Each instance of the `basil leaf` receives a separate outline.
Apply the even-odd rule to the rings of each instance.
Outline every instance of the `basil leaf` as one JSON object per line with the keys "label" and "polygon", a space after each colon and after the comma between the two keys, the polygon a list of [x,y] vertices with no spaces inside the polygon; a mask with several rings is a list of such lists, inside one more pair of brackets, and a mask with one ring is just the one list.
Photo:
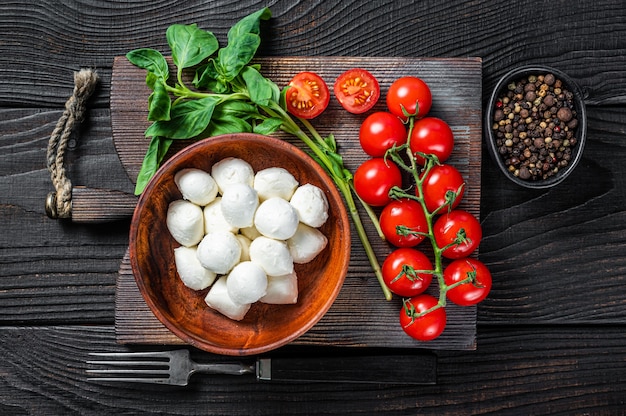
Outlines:
{"label": "basil leaf", "polygon": [[231,42],[225,47],[220,49],[218,53],[219,71],[221,77],[226,81],[231,81],[237,77],[242,69],[247,65],[254,56],[261,40],[259,36],[255,34],[243,34]]}
{"label": "basil leaf", "polygon": [[167,62],[161,53],[153,49],[143,48],[131,51],[126,54],[127,59],[133,64],[138,67],[144,69],[162,79],[167,80],[169,76],[169,70]]}
{"label": "basil leaf", "polygon": [[235,39],[247,33],[250,33],[258,35],[260,34],[260,20],[269,20],[272,14],[269,8],[266,7],[243,18],[230,28],[227,36],[228,42],[232,42]]}
{"label": "basil leaf", "polygon": [[249,123],[242,119],[237,117],[227,115],[220,118],[213,118],[207,129],[205,130],[203,135],[210,136],[214,136],[224,134],[248,132],[252,132],[252,127]]}
{"label": "basil leaf", "polygon": [[220,47],[215,36],[211,33],[198,28],[196,24],[187,25],[175,24],[168,27],[166,34],[167,41],[171,49],[173,62],[180,69],[190,67],[198,64],[211,55]]}
{"label": "basil leaf", "polygon": [[[158,80],[154,82],[152,87],[153,91],[148,98],[148,109],[149,107],[148,119],[149,121],[170,120],[171,99],[163,83]],[[148,74],[147,79],[150,78]]]}
{"label": "basil leaf", "polygon": [[200,99],[182,102],[172,107],[170,111],[170,121],[162,120],[156,121],[146,130],[145,135],[149,137],[156,136],[161,136],[174,139],[185,139],[195,137],[206,129],[211,119],[215,107],[220,100],[215,97],[208,97]]}
{"label": "basil leaf", "polygon": [[242,77],[246,84],[252,102],[261,106],[268,106],[270,102],[278,102],[280,95],[280,91],[277,85],[270,80],[262,76],[258,70],[250,66],[246,66],[242,71]]}
{"label": "basil leaf", "polygon": [[207,64],[201,66],[197,69],[194,77],[193,84],[196,88],[203,90],[208,90],[220,94],[229,92],[229,87],[218,79],[219,75],[215,66],[215,62],[212,58]]}
{"label": "basil leaf", "polygon": [[267,118],[261,123],[257,125],[253,128],[254,133],[265,135],[269,135],[273,133],[279,129],[282,125],[283,121],[279,118]]}
{"label": "basil leaf", "polygon": [[151,140],[147,151],[142,162],[142,165],[137,177],[135,189],[135,195],[139,195],[142,193],[149,181],[156,172],[159,166],[163,160],[172,143],[172,139],[167,139],[156,136],[151,138]]}
{"label": "basil leaf", "polygon": [[260,117],[257,110],[256,106],[246,101],[231,100],[220,103],[215,109],[213,114],[213,118],[218,119],[224,116],[228,116],[237,117],[243,119],[247,119],[255,117]]}
{"label": "basil leaf", "polygon": [[218,64],[217,69],[224,81],[231,81],[240,73],[241,69],[249,63],[255,55],[261,41],[260,36],[260,24],[261,20],[267,20],[271,18],[271,12],[269,8],[264,8],[245,17],[235,24],[229,31],[227,36],[228,40],[228,45],[218,51]]}

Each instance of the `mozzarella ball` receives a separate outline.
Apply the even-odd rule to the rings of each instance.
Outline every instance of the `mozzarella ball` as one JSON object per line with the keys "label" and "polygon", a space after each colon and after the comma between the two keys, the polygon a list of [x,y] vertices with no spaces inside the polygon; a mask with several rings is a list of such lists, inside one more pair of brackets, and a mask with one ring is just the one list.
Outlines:
{"label": "mozzarella ball", "polygon": [[241,234],[238,234],[234,236],[236,236],[237,240],[240,244],[242,250],[241,253],[240,261],[249,261],[250,259],[249,252],[249,248],[252,240],[251,240],[247,237],[246,236]]}
{"label": "mozzarella ball", "polygon": [[203,267],[197,257],[197,247],[186,247],[182,246],[175,249],[174,252],[175,263],[177,272],[183,283],[188,287],[194,290],[202,290],[210,286],[214,281],[216,277],[215,273]]}
{"label": "mozzarella ball", "polygon": [[287,201],[281,198],[273,197],[261,203],[258,208],[254,217],[254,226],[264,236],[280,240],[285,240],[293,236],[296,231],[299,221],[298,215],[294,207]]}
{"label": "mozzarella ball", "polygon": [[228,294],[227,285],[227,277],[223,276],[216,281],[211,288],[205,298],[206,304],[217,311],[231,319],[238,321],[243,319],[251,306],[250,304],[239,304],[233,301]]}
{"label": "mozzarella ball", "polygon": [[206,235],[198,245],[197,256],[202,266],[218,274],[226,274],[240,261],[241,253],[241,246],[234,234],[222,231],[220,232],[213,232]]}
{"label": "mozzarella ball", "polygon": [[166,225],[173,238],[180,244],[188,247],[198,245],[204,234],[204,222],[202,210],[199,206],[191,202],[182,199],[174,201],[169,204],[166,219]]}
{"label": "mozzarella ball", "polygon": [[285,169],[278,167],[274,167],[261,170],[257,172],[254,178],[254,188],[262,201],[273,197],[277,197],[289,200],[293,194],[298,185],[298,183],[294,176]]}
{"label": "mozzarella ball", "polygon": [[246,184],[252,187],[254,180],[254,171],[249,163],[241,159],[232,157],[228,157],[221,160],[213,165],[211,171],[211,175],[216,182],[220,193],[223,193],[231,184],[240,183]]}
{"label": "mozzarella ball", "polygon": [[328,241],[324,234],[317,229],[306,225],[307,224],[300,223],[296,232],[293,237],[286,241],[293,259],[294,263],[300,264],[307,263],[315,258],[326,246]]}
{"label": "mozzarella ball", "polygon": [[292,257],[285,242],[261,236],[252,241],[250,248],[250,257],[251,261],[257,264],[270,276],[279,276],[293,272],[294,266]]}
{"label": "mozzarella ball", "polygon": [[228,293],[231,299],[236,303],[242,304],[253,303],[259,300],[266,292],[268,281],[266,274],[260,266],[250,261],[245,261],[236,265],[229,274],[226,281]]}
{"label": "mozzarella ball", "polygon": [[200,206],[205,206],[216,198],[218,190],[217,184],[208,172],[194,168],[188,168],[181,170],[175,174],[174,180],[184,199],[188,200]]}
{"label": "mozzarella ball", "polygon": [[293,304],[297,303],[298,295],[298,283],[295,271],[292,273],[280,276],[268,276],[268,283],[265,295],[258,300],[262,302],[270,304]]}
{"label": "mozzarella ball", "polygon": [[324,224],[328,218],[328,211],[329,207],[327,199],[323,191],[317,186],[310,184],[304,184],[296,189],[290,201],[290,202],[297,212],[299,217],[300,221],[309,226],[317,228]]}
{"label": "mozzarella ball", "polygon": [[256,191],[250,186],[246,184],[231,184],[223,191],[221,203],[221,209],[223,217],[231,226],[239,228],[252,226],[256,210],[259,205],[259,200]]}
{"label": "mozzarella ball", "polygon": [[237,227],[231,225],[226,219],[223,214],[221,206],[222,201],[222,197],[218,197],[208,205],[204,207],[203,213],[204,215],[204,232],[208,234],[208,233],[220,231],[225,231],[235,233],[239,230]]}

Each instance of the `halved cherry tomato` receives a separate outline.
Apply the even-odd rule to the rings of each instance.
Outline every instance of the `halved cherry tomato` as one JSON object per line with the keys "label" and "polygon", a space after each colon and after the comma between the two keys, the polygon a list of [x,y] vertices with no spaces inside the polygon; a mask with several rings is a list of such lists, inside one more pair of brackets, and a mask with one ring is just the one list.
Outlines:
{"label": "halved cherry tomato", "polygon": [[[426,217],[420,203],[414,200],[405,198],[394,200],[385,206],[381,212],[379,222],[383,233],[388,242],[397,247],[414,247],[424,240],[425,236],[428,232],[428,225]],[[407,231],[406,235],[398,234],[398,227],[401,226]]]}
{"label": "halved cherry tomato", "polygon": [[446,294],[449,300],[458,305],[463,306],[469,306],[477,304],[486,298],[490,291],[492,286],[492,277],[490,272],[486,265],[477,259],[469,258],[455,260],[449,264],[444,271],[444,282],[449,286],[470,277],[474,278],[472,282],[462,284],[447,291]]}
{"label": "halved cherry tomato", "polygon": [[315,118],[327,108],[330,98],[330,93],[327,85],[320,76],[312,72],[300,72],[293,77],[286,92],[285,99],[287,108],[290,113],[300,118],[307,119]]}
{"label": "halved cherry tomato", "polygon": [[375,157],[381,157],[385,155],[386,151],[395,145],[399,146],[407,142],[407,133],[404,123],[396,116],[388,112],[381,111],[370,114],[363,122],[360,127],[359,134],[359,139],[362,149],[369,155]]}
{"label": "halved cherry tomato", "polygon": [[433,166],[428,173],[428,175],[425,179],[422,186],[424,201],[427,208],[431,213],[446,203],[448,193],[452,198],[451,209],[455,208],[460,202],[465,191],[465,183],[463,178],[459,171],[453,166],[446,164]]}
{"label": "halved cherry tomato", "polygon": [[447,315],[444,307],[441,307],[419,317],[414,316],[429,309],[437,305],[438,301],[436,298],[428,294],[420,294],[412,298],[403,300],[403,306],[400,312],[400,324],[405,333],[414,338],[421,341],[429,341],[436,338],[442,333],[445,328],[447,319]]}
{"label": "halved cherry tomato", "polygon": [[442,214],[437,220],[433,226],[433,232],[437,245],[441,248],[454,244],[443,251],[442,255],[449,259],[457,259],[466,257],[474,251],[479,246],[482,236],[482,229],[478,220],[470,213],[463,210],[457,209]]}
{"label": "halved cherry tomato", "polygon": [[344,109],[354,114],[360,114],[369,110],[375,105],[379,98],[380,94],[380,89],[378,81],[371,73],[364,69],[358,68],[353,68],[341,74],[337,79],[334,85],[334,92],[337,99]]}
{"label": "halved cherry tomato", "polygon": [[417,273],[420,271],[428,271],[433,270],[432,264],[428,257],[420,251],[410,248],[399,248],[388,255],[382,265],[382,269],[383,279],[388,288],[394,293],[403,297],[412,297],[424,292],[431,283],[433,276],[431,273]]}
{"label": "halved cherry tomato", "polygon": [[392,187],[397,186],[402,187],[402,177],[400,169],[393,161],[382,158],[371,158],[359,166],[355,172],[353,177],[355,190],[359,197],[368,204],[372,206],[383,206],[390,202],[389,192]]}
{"label": "halved cherry tomato", "polygon": [[[434,154],[438,159],[442,163],[447,160],[453,151],[454,143],[453,133],[449,125],[444,121],[435,117],[426,117],[416,121],[411,134],[410,147],[414,154],[418,152],[426,154]],[[416,155],[416,161],[423,166],[425,162],[424,157]]]}
{"label": "halved cherry tomato", "polygon": [[429,112],[432,105],[432,94],[428,85],[422,79],[412,76],[405,76],[398,79],[391,84],[386,96],[386,101],[389,111],[404,120],[408,120],[403,109],[410,115],[414,115],[419,118],[425,116]]}

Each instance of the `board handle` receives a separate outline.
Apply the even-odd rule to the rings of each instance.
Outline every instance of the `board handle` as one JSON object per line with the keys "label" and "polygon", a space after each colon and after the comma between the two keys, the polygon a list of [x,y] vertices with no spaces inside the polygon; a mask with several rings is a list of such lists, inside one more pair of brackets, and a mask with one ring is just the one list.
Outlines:
{"label": "board handle", "polygon": [[[103,223],[127,219],[131,218],[137,203],[138,197],[132,194],[116,190],[111,190],[78,186],[72,188],[71,209],[71,217],[72,222],[81,223]],[[57,209],[56,196],[56,192],[51,192],[46,199],[45,209],[48,217],[55,219],[59,218]]]}

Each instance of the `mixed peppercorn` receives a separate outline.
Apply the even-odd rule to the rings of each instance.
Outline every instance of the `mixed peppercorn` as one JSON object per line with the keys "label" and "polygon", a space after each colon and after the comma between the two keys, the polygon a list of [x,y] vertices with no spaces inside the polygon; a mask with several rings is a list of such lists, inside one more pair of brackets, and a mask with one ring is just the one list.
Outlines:
{"label": "mixed peppercorn", "polygon": [[530,75],[510,84],[496,102],[492,126],[496,139],[497,149],[510,173],[523,180],[533,181],[547,179],[556,174],[570,163],[576,142],[575,132],[578,122],[573,93],[553,74],[549,73],[544,75]]}

